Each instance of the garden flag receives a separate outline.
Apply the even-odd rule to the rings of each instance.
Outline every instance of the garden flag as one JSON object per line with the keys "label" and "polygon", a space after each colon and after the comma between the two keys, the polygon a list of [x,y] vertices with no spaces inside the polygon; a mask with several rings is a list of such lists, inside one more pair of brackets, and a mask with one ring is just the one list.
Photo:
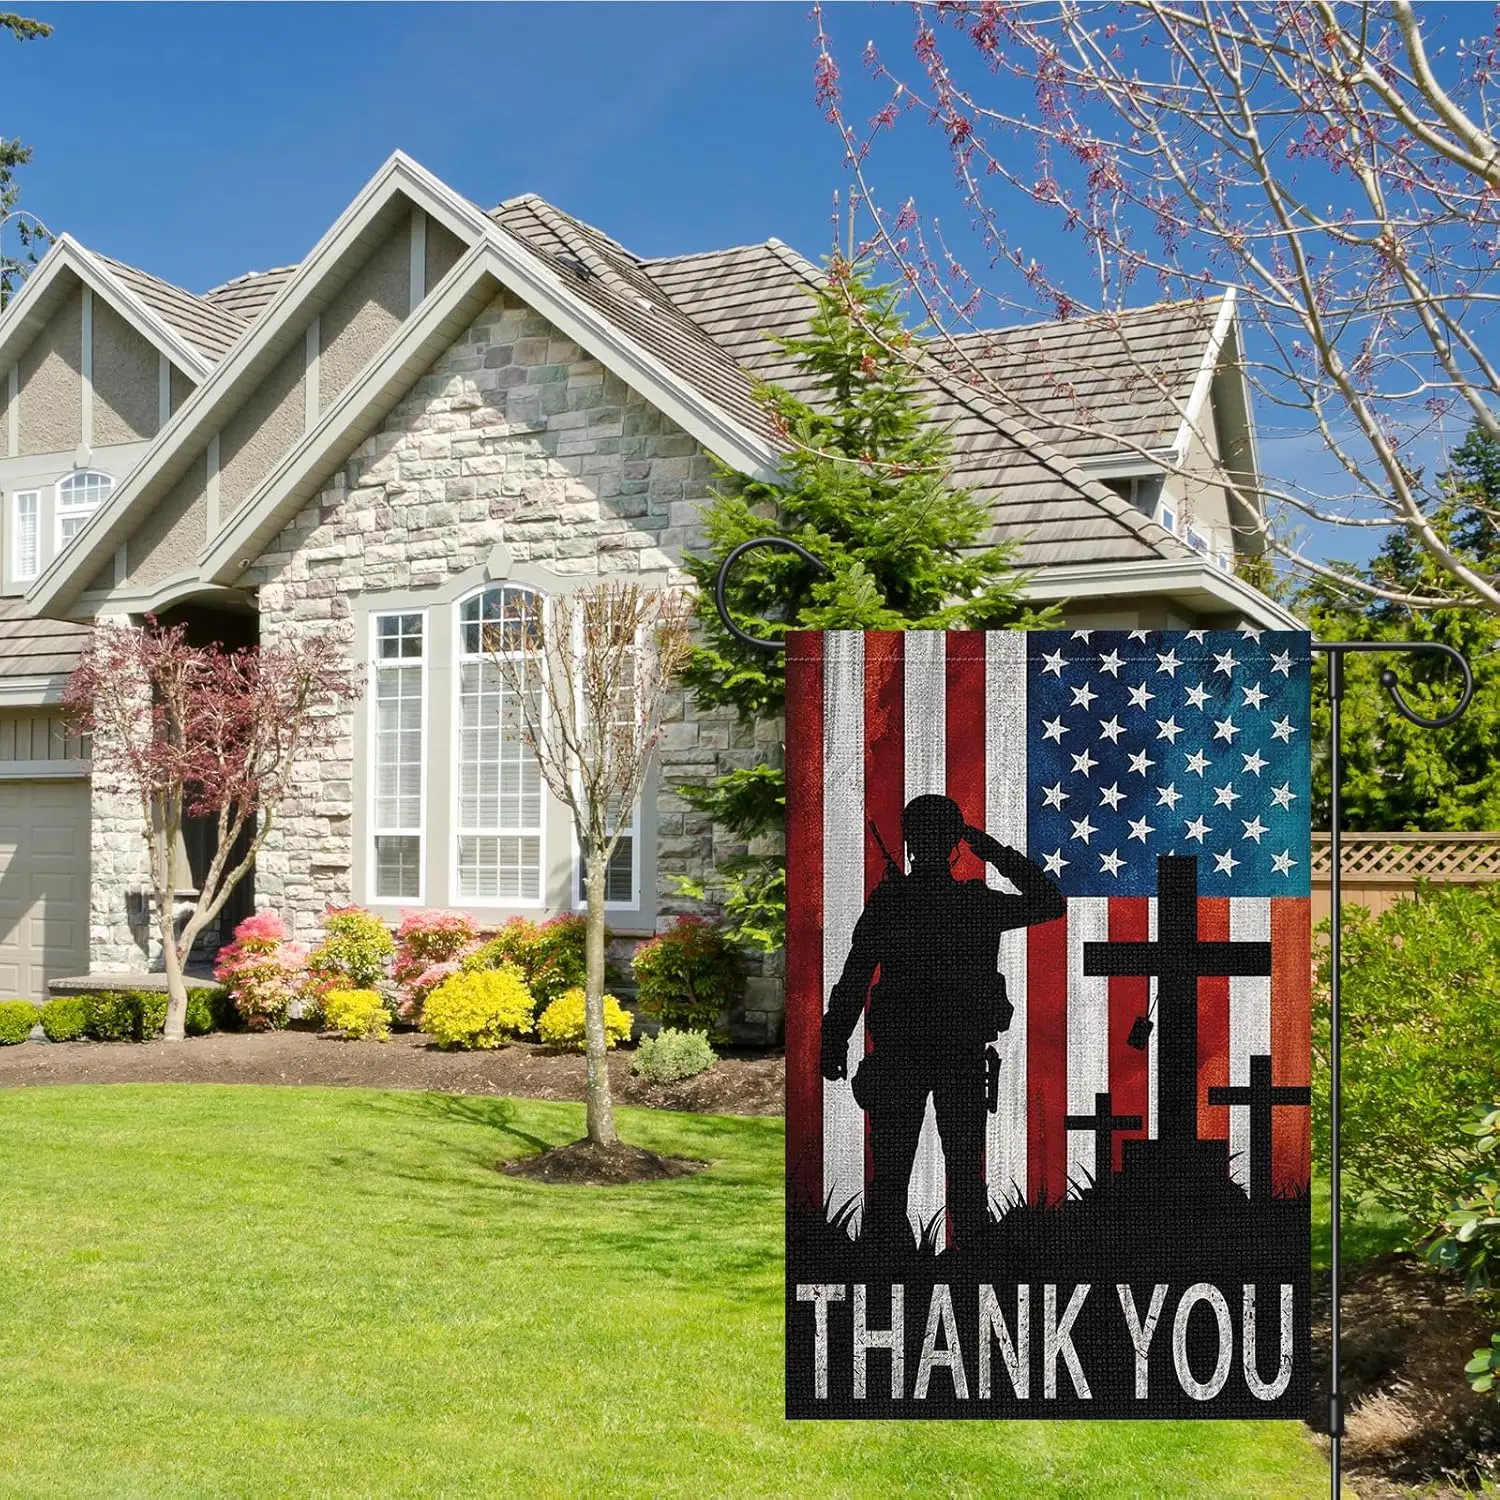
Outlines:
{"label": "garden flag", "polygon": [[787,1412],[794,1417],[1307,1417],[1309,1406],[1310,639],[1301,632],[793,633],[787,648]]}

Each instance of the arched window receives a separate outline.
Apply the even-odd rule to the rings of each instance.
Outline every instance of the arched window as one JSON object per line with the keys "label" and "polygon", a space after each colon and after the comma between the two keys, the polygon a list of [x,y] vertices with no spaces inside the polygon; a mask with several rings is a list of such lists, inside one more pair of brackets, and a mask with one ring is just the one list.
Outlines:
{"label": "arched window", "polygon": [[83,470],[68,474],[56,485],[56,502],[58,546],[59,551],[72,540],[112,490],[114,482],[111,476],[102,472]]}
{"label": "arched window", "polygon": [[543,894],[542,865],[544,792],[539,765],[518,729],[519,715],[496,655],[514,655],[526,650],[544,596],[531,589],[496,583],[460,602],[458,651],[457,860],[457,896],[460,901],[506,905],[540,904]]}

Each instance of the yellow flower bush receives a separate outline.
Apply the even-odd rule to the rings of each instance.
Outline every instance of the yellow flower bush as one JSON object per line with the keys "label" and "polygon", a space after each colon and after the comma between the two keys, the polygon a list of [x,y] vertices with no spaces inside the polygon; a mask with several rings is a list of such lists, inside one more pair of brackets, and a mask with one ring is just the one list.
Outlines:
{"label": "yellow flower bush", "polygon": [[535,999],[518,970],[508,965],[475,973],[457,972],[435,988],[427,997],[422,1012],[422,1028],[443,1048],[494,1049],[532,1029]]}
{"label": "yellow flower bush", "polygon": [[[555,1046],[583,1050],[585,1045],[585,990],[580,987],[571,987],[543,1011],[538,1023],[538,1032],[542,1042]],[[632,1018],[613,995],[606,994],[603,998],[606,1048],[630,1038],[633,1023]]]}
{"label": "yellow flower bush", "polygon": [[333,989],[325,995],[323,1005],[325,1027],[349,1039],[388,1040],[390,1033],[390,1016],[379,994],[371,989]]}

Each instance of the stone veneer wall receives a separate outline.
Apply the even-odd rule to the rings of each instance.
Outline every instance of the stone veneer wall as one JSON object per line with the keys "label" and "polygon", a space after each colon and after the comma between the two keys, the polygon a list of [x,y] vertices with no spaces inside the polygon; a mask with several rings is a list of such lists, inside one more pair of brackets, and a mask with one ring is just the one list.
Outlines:
{"label": "stone veneer wall", "polygon": [[[259,589],[262,640],[268,644],[289,631],[332,628],[353,647],[352,603],[359,595],[439,585],[452,575],[481,567],[502,540],[513,559],[579,578],[665,571],[684,577],[675,565],[685,548],[701,544],[700,503],[709,490],[710,461],[696,441],[527,307],[502,294],[437,362],[321,494],[293,519],[240,582]],[[312,769],[287,803],[257,862],[256,904],[277,909],[301,942],[315,937],[325,906],[351,900],[353,714],[349,714],[334,759]],[[658,911],[665,927],[673,914],[697,908],[673,892],[672,875],[698,876],[739,847],[728,843],[672,789],[779,753],[776,725],[749,736],[725,716],[699,716],[685,693],[673,703],[660,751],[662,785],[658,798]],[[772,969],[754,976],[734,1030],[748,1039],[775,1041],[782,1025],[781,987]]]}

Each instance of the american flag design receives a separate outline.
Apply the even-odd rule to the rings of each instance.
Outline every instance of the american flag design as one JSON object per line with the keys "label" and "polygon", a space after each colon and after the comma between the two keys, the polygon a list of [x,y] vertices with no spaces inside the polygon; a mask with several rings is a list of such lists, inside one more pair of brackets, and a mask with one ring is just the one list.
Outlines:
{"label": "american flag design", "polygon": [[[1196,857],[1198,940],[1269,944],[1270,971],[1197,980],[1196,1076],[1198,1137],[1227,1142],[1228,1174],[1249,1193],[1256,1175],[1250,1109],[1212,1101],[1210,1091],[1252,1084],[1252,1057],[1281,1086],[1307,1086],[1310,1048],[1310,639],[1305,633],[1244,631],[793,633],[787,651],[787,1159],[789,1203],[817,1206],[857,1228],[871,1168],[867,1120],[846,1079],[828,1079],[819,1065],[825,1010],[848,960],[857,922],[893,861],[903,867],[902,811],[914,796],[941,794],[956,803],[966,823],[1041,867],[1065,900],[1061,918],[1004,932],[997,961],[1014,1013],[999,1042],[998,1095],[986,1119],[983,1172],[992,1213],[1077,1197],[1097,1167],[1095,1136],[1069,1125],[1107,1092],[1115,1114],[1141,1120],[1109,1142],[1117,1172],[1127,1141],[1158,1136],[1161,1075],[1154,977],[1087,972],[1086,944],[1157,940],[1159,856]],[[908,1186],[908,1219],[916,1236],[943,1220],[947,1169],[930,1101]],[[1277,1196],[1306,1192],[1311,1167],[1307,1108],[1274,1109],[1268,1177]],[[1000,872],[960,844],[952,873],[1008,891]],[[852,1076],[867,1050],[862,1021],[848,1038],[848,1071]]]}

